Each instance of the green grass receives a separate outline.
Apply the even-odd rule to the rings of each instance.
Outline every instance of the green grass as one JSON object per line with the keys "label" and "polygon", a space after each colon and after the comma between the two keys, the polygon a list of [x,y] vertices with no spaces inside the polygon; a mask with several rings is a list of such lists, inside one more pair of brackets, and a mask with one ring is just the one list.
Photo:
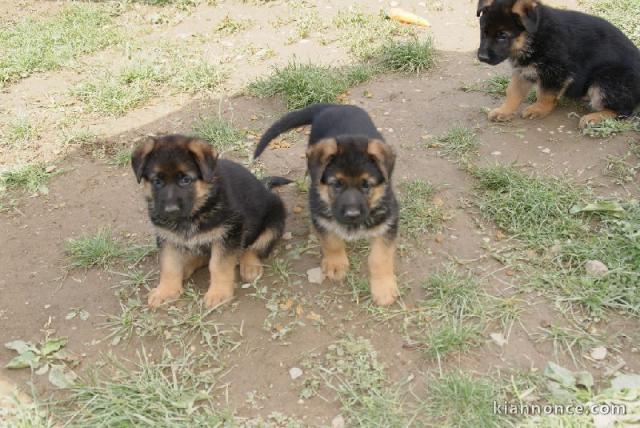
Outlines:
{"label": "green grass", "polygon": [[418,340],[422,343],[423,352],[427,358],[439,360],[451,353],[458,352],[465,352],[479,344],[482,337],[480,326],[467,324],[462,323],[454,319],[450,319],[437,327],[433,328],[424,336]]}
{"label": "green grass", "polygon": [[88,111],[114,116],[119,116],[134,108],[140,106],[157,94],[157,88],[163,77],[159,70],[147,65],[140,65],[131,67],[122,71],[118,74],[109,73],[82,84],[72,90],[72,94],[85,104]]}
{"label": "green grass", "polygon": [[8,189],[23,189],[31,193],[39,192],[42,193],[47,193],[46,185],[50,178],[56,174],[53,172],[47,172],[48,170],[46,166],[42,164],[28,164],[12,170],[5,171],[0,174],[0,185]]}
{"label": "green grass", "polygon": [[347,426],[374,427],[400,427],[407,426],[410,416],[404,407],[398,388],[391,386],[383,365],[379,362],[377,353],[368,339],[356,338],[349,336],[330,345],[322,366],[316,369],[318,376],[322,378],[328,387],[335,391],[342,408],[341,413],[347,421]]}
{"label": "green grass", "polygon": [[132,61],[119,71],[114,73],[108,72],[101,75],[97,75],[72,89],[70,93],[84,103],[88,111],[111,116],[120,116],[133,109],[144,105],[149,99],[161,95],[164,91],[182,93],[195,93],[211,91],[215,89],[225,80],[227,75],[216,66],[208,63],[201,58],[194,58],[182,55],[175,46],[166,46],[153,50],[154,62],[143,59]]}
{"label": "green grass", "polygon": [[404,40],[388,40],[383,46],[380,55],[380,64],[386,71],[408,73],[419,74],[434,67],[436,53],[432,38],[429,37],[425,39],[412,38]]}
{"label": "green grass", "polygon": [[94,234],[87,234],[83,235],[78,238],[68,240],[65,246],[65,249],[70,261],[70,268],[86,268],[97,267],[106,268],[115,263],[121,261],[128,263],[136,263],[151,253],[155,250],[155,246],[124,243],[115,238],[110,229],[103,229]]}
{"label": "green grass", "polygon": [[425,402],[422,409],[429,417],[433,425],[451,427],[499,427],[507,425],[504,417],[493,413],[493,401],[504,402],[500,387],[488,378],[478,378],[466,373],[454,372],[426,381],[428,398]]}
{"label": "green grass", "polygon": [[419,179],[401,183],[400,187],[401,193],[400,224],[403,231],[407,236],[414,236],[435,231],[439,228],[446,218],[445,214],[442,208],[435,205],[432,201],[436,190],[434,186],[429,183]]}
{"label": "green grass", "polygon": [[114,155],[107,161],[109,164],[121,167],[127,166],[131,163],[132,149],[126,147],[120,149],[116,151]]}
{"label": "green grass", "polygon": [[537,249],[546,249],[555,241],[569,239],[585,233],[585,226],[579,219],[569,215],[570,208],[584,201],[587,196],[586,192],[558,179],[531,177],[512,167],[504,166],[496,166],[476,169],[473,173],[479,181],[481,193],[480,208],[483,214],[495,222],[499,227]]}
{"label": "green grass", "polygon": [[[526,257],[532,269],[530,281],[535,287],[556,296],[560,304],[577,305],[596,320],[605,315],[606,309],[622,311],[634,315],[640,315],[640,247],[637,240],[640,227],[640,204],[636,201],[622,203],[595,201],[588,190],[569,185],[558,179],[532,177],[510,167],[500,167],[479,168],[474,173],[480,182],[479,204],[481,212],[504,230],[516,237],[528,248],[538,252],[537,257]],[[585,263],[590,260],[599,260],[610,269],[605,275],[598,277],[586,275]]]}
{"label": "green grass", "polygon": [[200,118],[193,126],[193,132],[198,136],[202,138],[208,142],[220,153],[239,150],[244,147],[245,137],[245,133],[235,128],[232,123],[220,117],[212,117],[210,118]]}
{"label": "green grass", "polygon": [[283,97],[288,109],[296,109],[305,107],[315,103],[336,102],[339,95],[345,92],[349,87],[363,82],[373,77],[377,73],[373,69],[361,66],[339,68],[310,64],[302,64],[291,61],[286,67],[276,68],[270,76],[258,80],[250,84],[248,89],[249,94],[262,98],[271,97],[278,95]]}
{"label": "green grass", "polygon": [[480,318],[488,308],[489,304],[481,286],[473,275],[460,273],[453,266],[447,265],[445,268],[431,275],[421,286],[427,295],[420,305],[421,307],[430,309],[432,316],[438,319],[450,317],[463,320],[473,317]]}
{"label": "green grass", "polygon": [[586,127],[582,132],[586,135],[597,138],[607,138],[621,133],[635,131],[640,133],[640,115],[623,120],[619,119],[606,119],[596,124],[592,124]]}
{"label": "green grass", "polygon": [[634,182],[637,174],[640,169],[640,163],[636,154],[632,151],[628,152],[623,156],[607,155],[606,161],[608,162],[604,172],[604,175],[611,177],[616,184],[622,185]]}
{"label": "green grass", "polygon": [[190,353],[174,358],[166,349],[160,357],[151,358],[143,349],[136,362],[121,362],[112,357],[108,359],[106,369],[90,372],[71,388],[68,397],[55,404],[54,411],[60,420],[64,420],[67,427],[95,427],[156,426],[171,427],[194,426],[210,426],[219,427],[233,422],[233,417],[229,412],[214,410],[212,385],[210,380],[198,373]]}
{"label": "green grass", "polygon": [[75,3],[68,6],[52,17],[41,19],[29,18],[19,21],[16,25],[6,26],[0,30],[0,87],[8,83],[15,82],[36,72],[55,70],[68,65],[79,56],[97,51],[120,40],[119,32],[115,27],[108,11],[89,4]]}
{"label": "green grass", "polygon": [[385,51],[385,45],[389,46],[390,43],[403,37],[414,36],[415,32],[411,27],[402,25],[394,21],[388,19],[381,13],[377,15],[367,13],[360,10],[351,10],[349,11],[339,11],[334,18],[333,23],[340,32],[339,41],[348,49],[351,56],[356,60],[362,62],[366,62],[379,57]]}
{"label": "green grass", "polygon": [[215,30],[217,32],[226,35],[230,35],[244,30],[250,27],[253,21],[249,20],[238,20],[231,18],[228,14],[216,25]]}
{"label": "green grass", "polygon": [[603,17],[622,30],[636,45],[640,47],[640,26],[638,26],[638,16],[640,16],[640,3],[636,0],[580,0],[580,4],[585,7],[589,12]]}
{"label": "green grass", "polygon": [[6,145],[10,147],[18,147],[39,138],[39,128],[30,121],[28,117],[21,117],[9,123],[5,131],[0,136],[0,144]]}
{"label": "green grass", "polygon": [[480,143],[474,131],[464,125],[458,124],[449,129],[447,133],[437,138],[438,145],[441,149],[441,153],[448,157],[453,158],[461,162],[468,162],[470,156],[477,153]]}

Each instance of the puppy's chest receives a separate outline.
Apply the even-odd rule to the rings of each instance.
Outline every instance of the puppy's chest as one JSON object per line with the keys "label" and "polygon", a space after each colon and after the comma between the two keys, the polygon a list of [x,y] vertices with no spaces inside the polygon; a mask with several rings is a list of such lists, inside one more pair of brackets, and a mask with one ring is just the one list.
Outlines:
{"label": "puppy's chest", "polygon": [[536,82],[539,80],[540,76],[539,70],[537,66],[533,64],[525,65],[521,65],[516,62],[512,62],[513,70],[518,73],[524,79],[531,82]]}
{"label": "puppy's chest", "polygon": [[192,224],[190,227],[179,230],[171,230],[158,226],[154,226],[155,231],[158,238],[179,248],[183,248],[195,252],[201,252],[205,249],[210,249],[213,243],[223,241],[229,232],[228,226],[223,224],[204,230],[197,224]]}

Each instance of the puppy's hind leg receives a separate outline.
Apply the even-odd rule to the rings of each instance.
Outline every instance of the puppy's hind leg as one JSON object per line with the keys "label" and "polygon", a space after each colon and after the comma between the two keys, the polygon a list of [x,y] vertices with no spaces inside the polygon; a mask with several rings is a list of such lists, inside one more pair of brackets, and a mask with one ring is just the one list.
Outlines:
{"label": "puppy's hind leg", "polygon": [[282,234],[281,230],[273,227],[269,227],[262,232],[258,237],[242,254],[240,260],[240,271],[241,279],[246,282],[253,282],[263,274],[263,267],[261,259],[266,258],[270,253],[278,240]]}

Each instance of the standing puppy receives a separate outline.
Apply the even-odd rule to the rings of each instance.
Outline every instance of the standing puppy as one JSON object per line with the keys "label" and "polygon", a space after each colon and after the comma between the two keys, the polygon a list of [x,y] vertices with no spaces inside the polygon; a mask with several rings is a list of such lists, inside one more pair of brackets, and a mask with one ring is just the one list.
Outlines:
{"label": "standing puppy", "polygon": [[309,193],[309,203],[312,223],[320,239],[322,251],[322,269],[327,277],[334,280],[342,280],[345,276],[349,266],[345,242],[365,238],[371,239],[371,250],[368,261],[371,293],[374,302],[379,305],[391,305],[398,295],[394,266],[394,258],[398,225],[398,204],[392,190],[391,177],[395,161],[395,155],[391,147],[386,144],[367,113],[359,107],[346,105],[318,104],[287,114],[269,128],[262,137],[253,155],[256,159],[274,138],[290,129],[310,124],[311,130],[307,152],[307,161],[311,182]]}
{"label": "standing puppy", "polygon": [[[232,298],[234,293],[235,269],[239,256],[240,274],[243,281],[251,282],[262,274],[262,259],[268,256],[284,229],[286,212],[280,198],[242,166],[230,161],[217,159],[217,155],[210,145],[199,139],[178,135],[169,135],[149,139],[140,145],[132,154],[132,166],[138,182],[143,181],[150,219],[155,229],[160,250],[160,284],[149,293],[148,302],[151,307],[156,307],[169,299],[178,297],[183,291],[182,283],[200,267],[208,265],[211,277],[209,289],[204,297],[206,306],[212,307]],[[273,178],[268,181],[274,185],[289,183],[286,179]]]}
{"label": "standing puppy", "polygon": [[507,97],[502,106],[489,112],[489,119],[495,121],[509,120],[527,95],[533,83],[537,84],[537,101],[522,112],[522,117],[531,119],[544,117],[553,111],[559,97],[579,98],[586,97],[595,112],[582,117],[579,124],[582,128],[607,118],[629,116],[640,103],[640,50],[617,28],[603,19],[575,11],[560,10],[543,5],[537,0],[479,0],[477,14],[480,18],[481,42],[478,51],[479,60],[495,66],[508,58],[514,69],[507,91]]}

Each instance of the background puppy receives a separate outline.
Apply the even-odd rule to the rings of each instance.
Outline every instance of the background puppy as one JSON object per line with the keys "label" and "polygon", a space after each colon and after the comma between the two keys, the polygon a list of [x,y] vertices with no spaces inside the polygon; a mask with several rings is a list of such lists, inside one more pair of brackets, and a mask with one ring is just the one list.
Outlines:
{"label": "background puppy", "polygon": [[391,177],[395,162],[395,155],[390,146],[386,144],[367,113],[356,106],[324,104],[316,104],[304,109],[291,112],[283,117],[268,129],[262,137],[255,151],[254,157],[258,157],[273,138],[290,129],[308,124],[312,125],[307,153],[308,170],[311,178],[309,201],[312,222],[320,240],[322,251],[322,269],[327,277],[338,281],[345,277],[349,264],[344,241],[366,238],[371,239],[371,251],[368,262],[372,297],[377,305],[389,305],[394,302],[398,294],[394,268],[394,257],[398,224],[398,205],[391,186]]}
{"label": "background puppy", "polygon": [[513,67],[513,75],[507,90],[507,97],[503,105],[488,114],[489,120],[502,121],[510,119],[528,93],[533,83],[537,83],[537,102],[524,110],[522,116],[526,118],[540,118],[549,114],[554,108],[559,97],[581,98],[586,96],[595,112],[581,117],[580,128],[610,117],[631,115],[635,107],[640,104],[640,51],[621,31],[605,20],[579,12],[555,9],[542,4],[537,0],[479,0],[477,14],[480,18],[481,42],[478,51],[478,59],[494,66],[508,58]]}
{"label": "background puppy", "polygon": [[[183,281],[189,278],[198,268],[208,264],[211,277],[209,288],[204,298],[207,306],[212,307],[233,297],[236,263],[240,257],[240,274],[243,281],[251,282],[262,274],[261,259],[267,257],[284,230],[286,212],[281,199],[242,166],[227,160],[219,160],[211,146],[202,140],[179,135],[169,135],[150,139],[140,145],[132,154],[132,166],[138,182],[144,181],[145,194],[148,205],[148,213],[156,232],[160,251],[160,281],[158,287],[151,291],[148,300],[149,306],[156,307],[168,299],[181,295]],[[269,181],[271,186],[289,183],[286,179],[272,177]]]}

